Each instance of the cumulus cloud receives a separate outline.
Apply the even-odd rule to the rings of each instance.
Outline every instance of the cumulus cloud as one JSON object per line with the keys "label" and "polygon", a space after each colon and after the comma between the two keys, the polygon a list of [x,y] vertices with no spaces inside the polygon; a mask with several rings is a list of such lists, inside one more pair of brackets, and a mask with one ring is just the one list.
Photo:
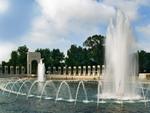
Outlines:
{"label": "cumulus cloud", "polygon": [[8,10],[9,6],[9,1],[7,0],[0,0],[0,14],[3,13]]}
{"label": "cumulus cloud", "polygon": [[[54,48],[59,48],[65,52],[73,42],[78,44],[82,42],[86,39],[87,36],[101,33],[101,30],[104,31],[103,25],[106,25],[115,13],[116,8],[123,10],[125,14],[129,17],[129,20],[134,21],[138,19],[140,15],[139,16],[138,10],[141,5],[150,5],[150,1],[148,0],[100,0],[99,2],[96,0],[36,0],[37,7],[39,12],[38,16],[34,18],[30,29],[29,32],[22,37],[20,42],[27,45],[32,50],[42,47],[45,48],[45,47]],[[4,60],[9,58],[11,50],[17,46],[11,43],[4,43],[0,42],[0,60]],[[0,14],[3,13],[8,10],[10,3],[9,5],[9,0],[0,0]],[[148,36],[150,36],[150,25],[146,26],[142,26],[138,28],[138,31]],[[148,44],[143,43],[147,46]]]}
{"label": "cumulus cloud", "polygon": [[44,47],[55,48],[59,48],[63,50],[70,46],[70,44],[75,43],[80,44],[82,43],[80,42],[85,40],[87,36],[95,34],[101,34],[101,28],[103,32],[104,30],[103,25],[106,25],[115,13],[116,9],[117,8],[122,9],[129,18],[129,20],[133,21],[139,18],[138,10],[141,5],[145,5],[148,4],[148,0],[103,0],[99,2],[96,0],[36,0],[37,6],[39,8],[40,14],[33,20],[30,32],[25,35],[22,39],[22,41],[29,44],[33,47]]}
{"label": "cumulus cloud", "polygon": [[23,40],[26,42],[32,42],[32,44],[47,45],[50,47],[56,43],[57,41],[56,47],[59,47],[59,45],[66,45],[65,43],[71,44],[71,37],[78,38],[77,40],[82,37],[93,34],[98,33],[100,29],[99,26],[101,24],[107,23],[112,16],[115,12],[115,9],[112,7],[96,1],[94,0],[43,0],[38,0],[36,1],[41,12],[41,15],[34,19],[32,25],[31,31],[26,35],[28,36],[24,36]]}
{"label": "cumulus cloud", "polygon": [[10,57],[11,51],[15,49],[16,47],[13,43],[5,42],[1,42],[0,40],[0,62],[3,61],[8,61]]}

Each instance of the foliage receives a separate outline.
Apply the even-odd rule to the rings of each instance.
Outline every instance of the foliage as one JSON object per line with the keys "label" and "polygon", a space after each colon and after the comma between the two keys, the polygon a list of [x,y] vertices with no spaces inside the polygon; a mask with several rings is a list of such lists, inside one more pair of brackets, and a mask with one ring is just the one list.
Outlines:
{"label": "foliage", "polygon": [[18,47],[17,51],[12,51],[11,53],[11,57],[8,62],[3,61],[2,64],[3,65],[7,65],[18,66],[16,65],[25,66],[26,68],[27,59],[27,55],[28,49],[25,45],[23,46]]}
{"label": "foliage", "polygon": [[64,60],[64,54],[62,52],[61,53],[59,49],[53,49],[51,52],[50,49],[46,48],[47,49],[37,49],[36,52],[40,52],[41,53],[41,57],[42,57],[45,64],[46,68],[48,68],[48,66],[60,66],[62,61]]}
{"label": "foliage", "polygon": [[92,61],[92,65],[100,65],[101,71],[102,73],[102,66],[104,63],[104,41],[105,37],[101,35],[94,35],[87,38],[87,39],[83,44],[84,47],[85,45],[86,49],[87,47],[90,54],[90,60]]}
{"label": "foliage", "polygon": [[95,64],[100,64],[101,66],[104,62],[104,41],[105,37],[101,35],[94,35],[87,38],[87,40],[83,43],[83,47],[84,45],[89,51],[91,56],[90,56],[93,61]]}
{"label": "foliage", "polygon": [[55,66],[60,66],[62,63],[64,59],[64,53],[60,52],[60,50],[58,49],[53,49],[51,53],[52,65]]}
{"label": "foliage", "polygon": [[[22,65],[26,67],[27,63],[27,57],[28,47],[27,49],[26,45],[22,46],[20,46],[17,51],[18,53],[19,66],[20,65]],[[12,58],[11,57],[11,59],[12,59]]]}
{"label": "foliage", "polygon": [[19,56],[17,52],[18,51],[12,51],[11,55],[11,59],[9,60],[9,64],[14,66],[19,65],[19,58],[18,60]]}
{"label": "foliage", "polygon": [[75,66],[84,65],[88,65],[89,61],[88,63],[89,59],[88,53],[87,49],[80,47],[81,46],[77,47],[76,45],[71,45],[70,49],[67,51],[66,65],[73,66],[74,65]]}
{"label": "foliage", "polygon": [[139,72],[150,72],[150,53],[148,53],[143,50],[139,51],[138,50],[139,64]]}

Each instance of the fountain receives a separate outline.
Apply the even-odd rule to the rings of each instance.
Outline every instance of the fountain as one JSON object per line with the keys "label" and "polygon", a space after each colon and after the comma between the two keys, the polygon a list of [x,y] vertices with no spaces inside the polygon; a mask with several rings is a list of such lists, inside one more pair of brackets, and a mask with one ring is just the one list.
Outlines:
{"label": "fountain", "polygon": [[[105,51],[106,62],[105,67],[104,80],[97,81],[97,98],[95,101],[98,103],[105,103],[105,99],[109,100],[114,99],[115,101],[122,100],[120,101],[127,100],[139,100],[142,98],[146,99],[145,94],[146,94],[142,86],[140,89],[140,93],[138,92],[139,88],[137,88],[137,86],[135,78],[137,74],[138,70],[137,55],[136,56],[137,49],[135,40],[132,34],[132,30],[131,30],[129,22],[126,16],[119,10],[115,11],[117,12],[115,18],[111,20],[110,25],[108,26],[106,42],[105,43],[105,47],[106,53]],[[17,95],[18,96],[26,85],[30,82],[29,87],[25,88],[30,90],[24,92],[27,96],[27,98],[33,96],[32,92],[36,92],[39,94],[40,100],[42,99],[43,95],[47,88],[48,84],[55,89],[53,97],[43,97],[46,98],[54,98],[56,102],[60,100],[63,100],[63,97],[59,97],[59,95],[64,86],[66,86],[66,91],[64,92],[68,92],[68,102],[75,102],[75,105],[76,104],[80,87],[82,87],[84,94],[84,100],[81,102],[88,103],[91,101],[88,98],[88,94],[86,90],[86,85],[85,87],[84,81],[79,81],[74,93],[74,98],[69,84],[67,81],[51,80],[45,80],[45,68],[44,64],[41,59],[38,65],[38,76],[37,80],[33,81],[28,80],[23,80],[11,81],[7,83],[6,84],[2,89],[5,90],[2,92],[9,91],[9,96],[11,92],[12,93],[16,93]],[[17,84],[18,84],[19,88],[18,91],[14,90]],[[60,84],[58,85],[54,82],[59,82]],[[37,91],[33,91],[36,89],[37,87]],[[11,87],[8,85],[12,85]]]}
{"label": "fountain", "polygon": [[40,59],[40,61],[38,65],[38,81],[40,82],[44,82],[45,80],[45,66],[43,62],[41,61],[44,59]]}
{"label": "fountain", "polygon": [[132,30],[131,30],[129,22],[127,17],[119,10],[118,9],[115,18],[111,20],[110,24],[108,28],[107,33],[105,45],[106,45],[105,49],[106,53],[105,51],[106,66],[103,84],[103,87],[102,98],[106,98],[121,99],[121,100],[125,99],[135,99],[139,97],[135,88],[136,84],[134,83],[136,75],[138,74],[138,64],[137,57],[136,52],[137,54],[137,49],[134,37],[132,34]]}
{"label": "fountain", "polygon": [[[44,64],[41,59],[38,65],[38,78],[36,79],[32,78],[32,79],[27,78],[23,79],[0,79],[0,84],[1,82],[0,88],[2,91],[2,95],[8,94],[9,97],[14,95],[19,96],[20,101],[26,102],[22,96],[26,96],[28,101],[35,101],[37,100],[33,98],[38,98],[40,100],[45,104],[44,107],[50,104],[49,108],[54,109],[58,109],[52,112],[59,110],[59,108],[65,108],[66,111],[70,108],[62,107],[68,103],[74,103],[74,105],[79,106],[79,108],[84,105],[80,103],[86,104],[86,110],[88,105],[92,111],[91,107],[93,103],[98,105],[103,104],[102,108],[106,106],[106,111],[110,112],[109,108],[115,112],[117,113],[118,107],[115,107],[126,102],[124,109],[128,110],[133,109],[138,112],[143,112],[144,108],[137,108],[144,105],[138,103],[145,103],[146,106],[149,101],[150,95],[149,97],[150,91],[150,84],[140,83],[136,80],[136,76],[138,73],[138,69],[137,54],[136,56],[137,49],[135,40],[132,34],[132,30],[131,30],[129,22],[126,16],[119,10],[118,10],[115,18],[111,20],[110,24],[107,31],[107,36],[105,45],[105,53],[106,61],[105,68],[104,79],[100,80],[87,81],[75,80],[45,80],[45,68]],[[71,107],[71,111],[76,108],[75,107]],[[112,104],[108,107],[108,103]],[[131,108],[132,104],[135,108]],[[24,107],[28,104],[23,104]],[[50,107],[54,105],[56,107]],[[70,107],[72,104],[69,104]],[[114,108],[117,109],[114,111]],[[32,99],[28,99],[28,98],[32,98]],[[63,102],[67,102],[64,104]],[[50,100],[52,101],[45,101]]]}

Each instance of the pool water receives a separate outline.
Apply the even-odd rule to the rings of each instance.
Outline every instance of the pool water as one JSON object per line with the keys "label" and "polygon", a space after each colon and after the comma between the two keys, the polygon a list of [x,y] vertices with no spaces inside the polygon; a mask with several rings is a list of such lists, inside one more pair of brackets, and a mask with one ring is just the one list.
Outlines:
{"label": "pool water", "polygon": [[[41,90],[38,89],[39,86],[37,85],[34,86],[31,91],[28,98],[27,99],[27,95],[31,86],[31,84],[26,84],[28,85],[21,90],[20,91],[27,94],[25,95],[18,95],[14,93],[5,92],[1,90],[0,93],[0,113],[150,113],[150,102],[133,101],[125,102],[121,103],[113,100],[100,100],[100,104],[97,104],[97,83],[90,82],[86,82],[84,83],[88,99],[88,102],[85,97],[85,92],[83,91],[83,87],[80,87],[78,97],[76,103],[73,101],[68,101],[69,97],[68,90],[65,85],[63,85],[58,96],[58,100],[56,102],[56,95],[55,88],[52,88],[50,84],[49,85],[45,87],[45,90],[41,99],[40,98]],[[74,99],[76,95],[76,91],[78,84],[78,82],[67,82],[69,85],[71,92],[73,100]],[[13,83],[8,85],[7,89],[13,90],[14,91],[18,91],[18,89],[22,83],[18,82],[19,83],[15,84],[13,89],[9,85],[13,87]],[[60,85],[60,82],[55,81],[54,83],[57,90]],[[34,82],[33,80],[32,83]]]}

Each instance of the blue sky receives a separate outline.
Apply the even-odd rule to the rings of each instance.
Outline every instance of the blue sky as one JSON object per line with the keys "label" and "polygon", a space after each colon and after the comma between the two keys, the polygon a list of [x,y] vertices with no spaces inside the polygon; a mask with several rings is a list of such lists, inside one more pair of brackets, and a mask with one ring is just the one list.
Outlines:
{"label": "blue sky", "polygon": [[49,49],[57,48],[61,49],[64,53],[70,46],[72,44],[82,45],[83,41],[89,36],[95,34],[99,34],[106,35],[106,30],[110,20],[115,14],[117,8],[121,9],[128,17],[132,27],[134,35],[137,40],[137,42],[139,49],[143,49],[150,52],[150,0],[98,0],[100,1],[94,0],[0,0],[0,62],[9,58],[11,51],[17,49],[18,46],[23,45],[27,45],[32,52],[37,48],[51,48]]}

